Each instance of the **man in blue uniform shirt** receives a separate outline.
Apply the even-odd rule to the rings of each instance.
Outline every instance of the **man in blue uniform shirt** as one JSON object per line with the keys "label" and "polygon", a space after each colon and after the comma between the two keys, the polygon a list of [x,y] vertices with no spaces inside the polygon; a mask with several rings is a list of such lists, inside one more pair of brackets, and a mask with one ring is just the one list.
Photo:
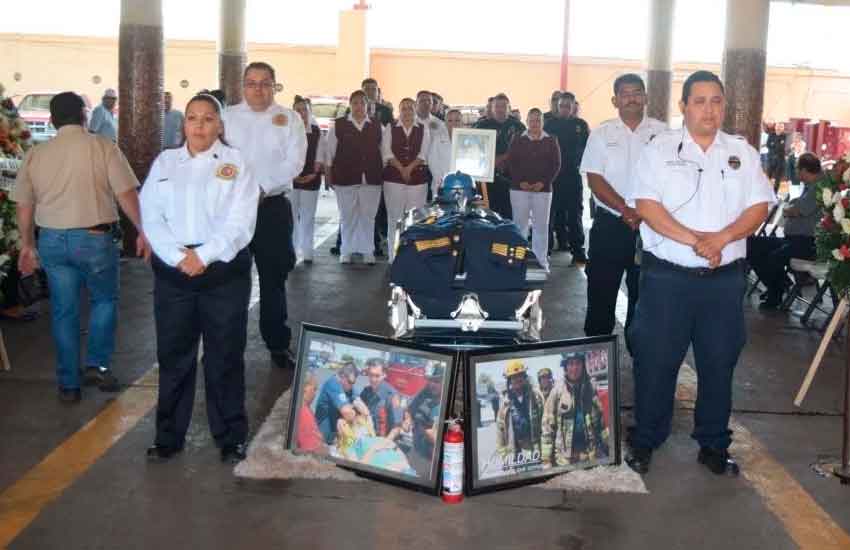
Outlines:
{"label": "man in blue uniform shirt", "polygon": [[653,451],[670,435],[678,370],[692,345],[699,388],[695,409],[693,438],[701,445],[697,460],[715,474],[739,473],[727,450],[731,443],[729,425],[733,372],[745,341],[745,324],[742,306],[746,285],[746,240],[763,222],[775,196],[761,168],[758,152],[742,138],[721,132],[726,102],[723,85],[714,73],[698,70],[684,82],[680,107],[684,117],[684,128],[661,134],[643,149],[635,171],[632,195],[638,215],[645,221],[640,227],[643,249],[639,292],[640,296],[629,332],[634,360],[636,425],[630,441],[632,448],[626,462],[638,473],[648,472]]}
{"label": "man in blue uniform shirt", "polygon": [[346,363],[340,369],[336,375],[326,380],[321,389],[316,404],[315,414],[316,420],[327,444],[332,445],[335,441],[337,433],[337,422],[340,417],[340,410],[343,406],[354,402],[353,388],[357,377],[357,371],[355,365],[351,363]]}

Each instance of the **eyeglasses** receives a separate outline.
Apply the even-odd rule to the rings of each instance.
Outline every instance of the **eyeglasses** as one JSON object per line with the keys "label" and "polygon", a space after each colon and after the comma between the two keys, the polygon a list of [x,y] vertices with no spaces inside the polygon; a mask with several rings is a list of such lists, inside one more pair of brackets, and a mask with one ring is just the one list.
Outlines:
{"label": "eyeglasses", "polygon": [[248,89],[270,89],[274,87],[274,82],[270,80],[266,80],[258,82],[256,81],[249,80],[244,82],[244,87]]}

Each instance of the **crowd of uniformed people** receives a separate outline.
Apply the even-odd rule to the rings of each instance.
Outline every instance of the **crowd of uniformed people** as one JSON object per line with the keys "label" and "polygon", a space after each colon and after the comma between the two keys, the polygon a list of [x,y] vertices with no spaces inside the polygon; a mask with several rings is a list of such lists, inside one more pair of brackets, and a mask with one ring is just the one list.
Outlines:
{"label": "crowd of uniformed people", "polygon": [[[213,93],[199,93],[185,106],[182,143],[158,155],[141,190],[125,158],[111,140],[86,132],[83,100],[68,91],[51,101],[51,117],[59,132],[53,141],[35,148],[25,159],[15,189],[21,235],[20,271],[27,274],[42,265],[49,279],[60,400],[79,402],[83,383],[116,389],[111,363],[117,306],[118,249],[111,233],[118,217],[114,198],[139,233],[137,253],[153,259],[154,307],[160,380],[154,444],[146,451],[151,459],[166,459],[183,449],[192,409],[200,341],[210,428],[225,462],[243,459],[248,431],[245,409],[244,362],[253,259],[259,275],[259,329],[275,365],[292,366],[292,331],[287,325],[286,279],[298,256],[312,263],[316,204],[322,183],[334,189],[340,215],[339,262],[374,264],[387,237],[392,261],[394,224],[404,210],[423,206],[449,171],[453,131],[462,125],[462,112],[446,107],[438,95],[424,90],[400,100],[396,118],[371,77],[349,96],[350,110],[323,136],[312,115],[309,100],[297,95],[291,109],[275,102],[275,68],[255,61],[244,69],[242,102],[228,107]],[[669,436],[677,371],[692,344],[699,381],[693,436],[700,445],[699,460],[717,474],[737,469],[728,452],[732,373],[745,340],[742,304],[745,281],[746,238],[762,223],[775,196],[761,168],[758,152],[741,138],[721,132],[726,97],[720,79],[708,71],[697,71],[685,81],[680,103],[684,127],[673,130],[645,115],[646,87],[640,76],[626,73],[614,81],[612,103],[617,115],[592,130],[578,115],[574,94],[559,90],[552,94],[548,112],[529,109],[524,123],[511,113],[510,99],[503,92],[492,97],[475,128],[496,130],[495,178],[488,186],[489,208],[530,232],[535,256],[546,271],[552,251],[570,250],[573,265],[588,267],[586,335],[612,334],[617,296],[624,273],[629,297],[625,339],[634,364],[636,416],[628,462],[636,471],[647,472],[653,451]],[[88,287],[92,302],[88,354],[82,366],[79,357],[79,287]],[[595,214],[586,254],[582,222],[584,175],[592,192]]]}

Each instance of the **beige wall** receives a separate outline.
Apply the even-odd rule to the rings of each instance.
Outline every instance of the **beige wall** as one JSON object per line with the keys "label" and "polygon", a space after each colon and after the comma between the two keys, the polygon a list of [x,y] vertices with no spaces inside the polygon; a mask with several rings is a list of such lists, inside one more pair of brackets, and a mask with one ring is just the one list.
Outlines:
{"label": "beige wall", "polygon": [[[385,96],[397,106],[398,100],[423,88],[438,90],[452,104],[480,104],[489,96],[503,90],[523,112],[534,105],[545,109],[547,99],[559,80],[559,58],[552,56],[529,56],[377,49],[371,51],[371,73],[379,80]],[[34,35],[0,34],[0,83],[5,85],[8,95],[22,95],[30,91],[72,89],[86,93],[96,102],[104,88],[117,86],[117,39]],[[826,70],[769,68],[765,102],[765,117],[779,119],[794,117],[822,118],[850,125],[850,76]],[[248,60],[263,59],[275,66],[285,89],[277,101],[288,104],[295,93],[314,95],[348,95],[352,90],[335,89],[336,48],[248,43]],[[610,101],[612,81],[623,72],[644,70],[641,62],[613,59],[573,58],[569,68],[570,89],[575,92],[582,106],[582,115],[592,126],[614,115]],[[167,41],[165,56],[165,84],[175,95],[175,103],[179,108],[197,89],[217,86],[217,53],[213,41]],[[708,68],[719,72],[719,66],[679,63],[674,66],[673,99],[679,98],[684,77],[695,68]],[[96,86],[90,79],[97,73],[103,82]],[[183,89],[178,85],[183,78],[189,81],[189,88]],[[15,71],[23,74],[20,82],[13,81]],[[670,113],[679,113],[674,104]]]}

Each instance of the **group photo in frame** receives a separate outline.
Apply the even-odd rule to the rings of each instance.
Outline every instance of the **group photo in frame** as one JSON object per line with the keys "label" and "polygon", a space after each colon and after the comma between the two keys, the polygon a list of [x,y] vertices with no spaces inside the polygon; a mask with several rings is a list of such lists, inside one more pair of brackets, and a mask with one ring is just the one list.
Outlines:
{"label": "group photo in frame", "polygon": [[497,132],[492,130],[465,128],[457,128],[453,130],[450,167],[450,174],[459,171],[469,175],[477,182],[490,182],[494,180]]}
{"label": "group photo in frame", "polygon": [[316,455],[363,475],[436,494],[439,486],[442,442],[446,419],[453,394],[457,357],[453,350],[420,346],[371,335],[304,323],[300,336],[286,446],[295,453]]}
{"label": "group photo in frame", "polygon": [[466,430],[466,485],[469,495],[542,481],[549,477],[578,469],[621,463],[619,404],[618,347],[615,335],[571,340],[554,341],[524,346],[475,350],[467,353],[465,389],[467,415]]}

